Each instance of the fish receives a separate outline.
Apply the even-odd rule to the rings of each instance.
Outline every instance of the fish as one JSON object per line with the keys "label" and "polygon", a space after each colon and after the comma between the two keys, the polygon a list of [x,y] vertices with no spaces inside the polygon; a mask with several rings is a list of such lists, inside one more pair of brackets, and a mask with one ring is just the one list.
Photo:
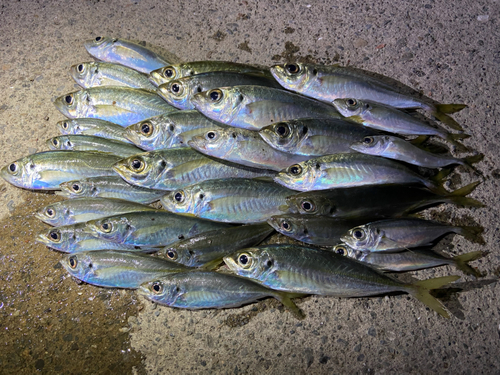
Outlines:
{"label": "fish", "polygon": [[291,294],[274,291],[250,280],[232,275],[209,271],[193,271],[171,274],[142,284],[137,293],[156,303],[172,307],[194,310],[212,308],[227,308],[238,307],[266,297],[273,297],[282,302],[298,319],[303,319],[304,315],[292,301],[291,298],[299,296]]}
{"label": "fish", "polygon": [[73,180],[63,183],[58,187],[62,190],[55,194],[70,198],[94,197],[107,198],[115,198],[145,204],[149,204],[159,200],[165,193],[164,191],[145,188],[138,186],[131,185],[118,176],[109,176],[111,177],[88,178],[77,180]]}
{"label": "fish", "polygon": [[0,175],[8,182],[15,186],[27,189],[38,190],[60,190],[59,185],[64,182],[72,180],[78,177],[94,177],[117,176],[111,166],[121,159],[117,156],[105,153],[82,151],[46,151],[26,156],[3,167],[0,171]]}
{"label": "fish", "polygon": [[265,176],[273,176],[275,172],[258,169],[253,169],[238,165],[212,159],[190,148],[174,148],[148,152],[124,159],[115,164],[114,169],[122,178],[131,184],[138,186],[161,190],[175,190],[199,181],[232,177],[237,178],[253,178]]}
{"label": "fish", "polygon": [[337,254],[342,255],[370,265],[384,272],[405,272],[447,265],[454,266],[466,274],[481,278],[482,274],[467,263],[486,256],[489,252],[479,251],[475,251],[452,257],[447,257],[439,254],[433,251],[416,249],[395,253],[366,252],[355,250],[344,244],[338,244],[331,249]]}
{"label": "fish", "polygon": [[309,159],[309,156],[293,155],[277,150],[269,145],[261,138],[257,132],[249,130],[237,128],[213,128],[208,130],[202,135],[195,136],[187,143],[190,147],[206,155],[248,167],[279,171],[293,164]]}
{"label": "fish", "polygon": [[260,67],[252,65],[225,61],[196,61],[194,62],[188,62],[165,66],[152,71],[149,76],[150,81],[157,87],[173,80],[195,75],[212,72],[224,72],[247,73],[272,77],[267,67]]}
{"label": "fish", "polygon": [[61,150],[84,151],[93,151],[107,153],[124,158],[130,156],[143,152],[143,150],[131,144],[99,137],[86,135],[63,135],[48,139],[46,142],[48,146],[51,150]]}
{"label": "fish", "polygon": [[85,222],[83,223],[72,224],[44,230],[38,233],[35,241],[55,250],[66,253],[76,253],[84,251],[93,251],[110,249],[137,252],[151,252],[159,250],[159,249],[145,247],[143,248],[137,246],[125,244],[120,244],[95,237],[88,229]]}
{"label": "fish", "polygon": [[436,289],[455,281],[461,277],[455,275],[420,281],[411,284],[401,282],[388,276],[365,264],[328,251],[309,248],[296,245],[269,245],[271,246],[255,247],[241,250],[230,256],[224,257],[224,262],[233,273],[251,279],[269,288],[286,292],[325,295],[340,297],[362,297],[379,295],[394,292],[402,292],[409,293],[442,316],[448,318],[449,316],[442,304],[429,293],[431,289]]}
{"label": "fish", "polygon": [[[349,220],[312,215],[288,214],[273,216],[267,220],[268,224],[274,228],[278,232],[284,235],[303,242],[309,244],[320,246],[332,246],[333,243],[338,242],[343,234],[352,227],[354,220]],[[359,218],[356,223],[359,223]]]}
{"label": "fish", "polygon": [[69,93],[55,99],[54,104],[61,113],[70,118],[96,118],[114,123],[125,127],[154,116],[178,110],[168,104],[160,97],[155,93],[147,90],[124,87],[119,87],[109,86],[107,87],[95,87]]}
{"label": "fish", "polygon": [[156,93],[156,87],[150,83],[149,76],[136,70],[116,63],[98,62],[85,62],[71,66],[70,73],[74,80],[83,88],[87,88],[103,86],[122,86],[148,90]]}
{"label": "fish", "polygon": [[187,142],[195,135],[203,134],[208,128],[221,127],[225,127],[225,125],[209,119],[196,110],[185,110],[156,116],[129,126],[126,129],[126,138],[137,146],[147,151],[153,151],[162,149],[184,147],[189,147]]}
{"label": "fish", "polygon": [[350,153],[355,151],[348,146],[356,141],[370,135],[378,134],[378,132],[366,128],[353,122],[339,119],[325,119],[306,118],[280,122],[263,127],[258,133],[266,143],[277,150],[291,154],[313,156],[320,156],[339,153]]}
{"label": "fish", "polygon": [[84,282],[97,286],[109,288],[120,288],[137,289],[142,284],[150,280],[174,273],[189,270],[188,268],[179,264],[155,257],[143,254],[112,250],[82,252],[75,254],[69,254],[63,257],[60,263],[70,275]]}
{"label": "fish", "polygon": [[54,226],[61,226],[80,223],[95,219],[124,213],[141,211],[154,210],[154,208],[149,206],[138,203],[120,199],[110,198],[93,198],[85,197],[66,200],[50,204],[38,210],[35,214],[37,218],[47,224]]}
{"label": "fish", "polygon": [[307,191],[287,197],[286,206],[281,209],[286,212],[308,215],[319,215],[342,218],[363,218],[367,220],[401,216],[439,204],[446,203],[467,207],[485,207],[482,203],[472,198],[467,197],[481,182],[475,182],[444,195],[435,194],[425,188],[406,185],[383,185],[365,186],[316,191]]}
{"label": "fish", "polygon": [[422,109],[430,113],[435,117],[452,128],[462,131],[462,127],[448,115],[468,107],[463,104],[436,104],[428,100],[421,99],[415,95],[406,94],[389,85],[382,80],[374,77],[368,72],[358,69],[336,65],[331,66],[297,63],[288,63],[274,66],[269,69],[275,79],[286,89],[332,104],[335,99],[352,98],[376,102],[397,108]]}
{"label": "fish", "polygon": [[187,239],[176,242],[160,250],[158,254],[172,261],[183,264],[190,267],[201,267],[205,269],[212,269],[221,263],[223,256],[229,255],[239,249],[257,245],[261,242],[275,230],[265,222],[264,224],[245,225],[205,232]]}
{"label": "fish", "polygon": [[131,68],[140,72],[148,74],[152,71],[171,64],[171,62],[149,49],[141,45],[128,40],[103,36],[99,36],[93,39],[85,41],[84,45],[89,54],[101,61],[119,64]]}
{"label": "fish", "polygon": [[166,210],[180,214],[187,214],[214,221],[245,224],[265,222],[270,216],[282,213],[279,207],[285,203],[285,198],[290,195],[292,191],[268,180],[239,178],[220,179],[203,181],[168,193],[161,200],[161,204]]}
{"label": "fish", "polygon": [[220,87],[194,95],[191,101],[197,110],[207,117],[231,126],[253,130],[259,130],[263,127],[277,122],[301,118],[338,118],[342,117],[333,106],[299,95],[280,89],[268,87],[248,85],[231,87]]}
{"label": "fish", "polygon": [[373,222],[352,228],[341,236],[341,241],[345,243],[354,249],[364,251],[395,252],[410,248],[431,245],[434,241],[448,233],[454,233],[459,234],[472,241],[484,243],[478,236],[484,229],[480,227],[467,226],[455,226],[417,218],[400,218],[396,219],[386,219]]}
{"label": "fish", "polygon": [[89,230],[95,237],[120,244],[145,247],[163,247],[171,244],[181,239],[186,239],[204,232],[219,229],[227,228],[229,224],[218,223],[206,220],[196,218],[177,215],[161,210],[156,211],[132,212],[89,221],[86,224],[86,230]]}
{"label": "fish", "polygon": [[62,135],[86,135],[100,137],[127,143],[132,143],[126,136],[126,128],[108,121],[90,118],[79,118],[75,119],[68,119],[59,121],[56,125]]}
{"label": "fish", "polygon": [[323,190],[337,188],[344,188],[371,185],[398,184],[419,184],[425,186],[434,192],[446,194],[446,190],[442,186],[438,185],[443,175],[450,172],[446,171],[434,177],[433,180],[427,179],[414,172],[399,162],[375,156],[355,153],[342,153],[313,158],[304,162],[294,164],[280,172],[274,177],[274,181],[291,189],[302,191]]}
{"label": "fish", "polygon": [[378,103],[356,99],[348,98],[334,100],[333,104],[341,114],[351,121],[370,128],[400,135],[423,135],[436,136],[446,140],[461,150],[468,151],[467,147],[460,143],[459,140],[471,137],[463,133],[453,134],[441,128],[435,127],[405,112],[396,108]]}
{"label": "fish", "polygon": [[451,156],[434,154],[424,150],[400,138],[387,135],[380,135],[378,136],[365,136],[359,141],[355,142],[350,145],[351,149],[361,153],[402,161],[410,164],[428,168],[440,168],[455,164],[459,164],[467,167],[473,169],[472,164],[478,162],[484,158],[484,155],[479,154],[464,158],[455,158]]}
{"label": "fish", "polygon": [[192,97],[196,94],[223,86],[253,85],[269,87],[282,88],[272,77],[255,74],[247,74],[234,72],[220,71],[212,72],[198,74],[181,78],[177,78],[159,86],[157,92],[164,100],[174,107],[183,110],[191,110],[196,109],[191,102]]}

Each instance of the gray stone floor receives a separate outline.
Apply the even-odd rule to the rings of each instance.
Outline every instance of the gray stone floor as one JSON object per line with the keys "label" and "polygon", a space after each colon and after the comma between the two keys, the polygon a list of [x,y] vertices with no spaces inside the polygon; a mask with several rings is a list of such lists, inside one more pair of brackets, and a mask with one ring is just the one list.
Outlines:
{"label": "gray stone floor", "polygon": [[[500,173],[498,128],[500,77],[499,5],[497,1],[290,1],[66,1],[5,1],[0,1],[0,160],[1,166],[30,153],[46,150],[45,139],[58,134],[54,124],[63,118],[50,101],[77,88],[67,72],[71,65],[90,59],[83,46],[84,40],[104,35],[144,41],[165,48],[184,61],[209,59],[256,63],[265,65],[292,60],[347,64],[392,77],[443,103],[466,103],[468,108],[453,116],[471,136],[464,144],[486,155],[484,161],[477,165],[485,180],[472,195],[486,204],[484,209],[460,209],[446,205],[430,211],[428,216],[455,223],[478,223],[485,227],[483,246],[455,237],[449,245],[454,255],[479,249],[491,252],[485,259],[473,263],[490,279],[498,278],[500,267],[498,218]],[[419,279],[457,273],[463,276],[458,282],[463,291],[447,297],[444,302],[453,316],[447,321],[406,295],[357,299],[310,297],[298,302],[308,317],[299,322],[272,300],[238,309],[194,312],[174,310],[137,302],[133,293],[102,291],[87,285],[76,285],[57,264],[60,256],[33,242],[34,231],[43,227],[30,216],[34,209],[55,200],[56,196],[24,192],[0,180],[0,211],[2,240],[0,244],[0,373],[239,373],[500,373],[499,284],[474,280],[449,267],[412,274]],[[459,168],[449,187],[459,187],[478,178]],[[68,307],[64,314],[51,319],[50,310],[55,315],[56,304]],[[66,300],[85,306],[72,309]],[[54,291],[58,298],[44,299]]]}

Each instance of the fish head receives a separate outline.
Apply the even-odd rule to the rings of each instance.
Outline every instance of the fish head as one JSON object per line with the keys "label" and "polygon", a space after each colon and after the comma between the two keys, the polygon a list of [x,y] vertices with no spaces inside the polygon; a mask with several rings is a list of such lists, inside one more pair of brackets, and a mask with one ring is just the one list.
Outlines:
{"label": "fish head", "polygon": [[78,236],[77,233],[80,227],[73,225],[69,225],[50,229],[39,232],[35,240],[35,241],[53,249],[63,252],[70,252],[70,250],[73,246],[78,240]]}
{"label": "fish head", "polygon": [[50,185],[42,179],[41,170],[40,166],[37,165],[31,155],[28,155],[3,167],[0,171],[0,176],[13,185],[21,188],[32,189],[53,189]]}
{"label": "fish head", "polygon": [[275,262],[271,255],[264,249],[260,248],[248,248],[223,258],[224,262],[230,270],[240,276],[260,281],[264,281],[270,273],[274,272],[275,266]]}
{"label": "fish head", "polygon": [[59,130],[63,135],[76,134],[82,134],[82,131],[79,126],[77,121],[70,119],[66,119],[56,123],[56,125]]}
{"label": "fish head", "polygon": [[[162,142],[164,141],[165,135],[165,129],[158,121],[152,118],[127,126],[125,133],[125,137],[137,146],[145,150],[151,151],[156,149],[163,148]],[[171,125],[167,125],[167,130],[168,130]]]}
{"label": "fish head", "polygon": [[71,180],[73,181],[68,181],[60,184],[59,187],[61,190],[60,195],[72,198],[85,197],[92,197],[98,195],[99,191],[97,186],[92,181],[78,180]]}
{"label": "fish head", "polygon": [[171,246],[165,248],[161,251],[166,257],[169,260],[181,264],[189,266],[195,260],[193,251],[189,249],[184,247],[179,247]]}
{"label": "fish head", "polygon": [[292,237],[298,239],[302,240],[309,237],[307,229],[304,221],[297,217],[294,217],[290,215],[281,215],[277,216],[273,216],[267,221],[275,230],[284,235]]}
{"label": "fish head", "polygon": [[146,153],[135,155],[121,160],[114,164],[113,169],[127,182],[141,186],[154,187],[157,181],[162,178],[163,174],[169,169],[169,163],[157,153],[153,152]]}
{"label": "fish head", "polygon": [[92,258],[91,252],[80,252],[82,253],[69,254],[63,257],[63,258],[60,262],[69,274],[74,277],[85,282],[89,282],[92,278],[96,272],[98,268]]}
{"label": "fish head", "polygon": [[223,159],[227,154],[237,146],[239,138],[239,134],[236,129],[230,129],[214,128],[207,131],[202,135],[194,136],[188,143],[189,146],[198,151],[208,155]]}
{"label": "fish head", "polygon": [[182,70],[179,65],[170,65],[155,70],[150,73],[150,80],[154,85],[159,86],[167,83],[173,80],[178,78],[182,78]]}
{"label": "fish head", "polygon": [[87,110],[90,104],[90,98],[89,94],[87,90],[81,90],[79,91],[73,92],[59,97],[55,99],[54,104],[59,111],[66,116],[70,118],[74,118],[87,117]]}
{"label": "fish head", "polygon": [[65,135],[61,135],[63,136],[59,136],[51,138],[46,141],[47,146],[52,150],[73,150],[74,146],[69,137]]}
{"label": "fish head", "polygon": [[295,62],[296,63],[287,63],[273,66],[269,69],[273,76],[279,83],[281,85],[287,89],[294,91],[302,91],[308,87],[311,83],[317,79],[318,71],[313,65],[308,65]]}
{"label": "fish head", "polygon": [[171,105],[182,110],[188,110],[194,108],[191,103],[191,99],[196,93],[203,91],[197,80],[192,77],[186,77],[184,78],[176,79],[164,84],[160,85],[157,90],[158,94]]}
{"label": "fish head", "polygon": [[84,88],[95,86],[100,84],[100,82],[97,82],[98,77],[96,73],[98,69],[96,62],[88,62],[84,63],[76,64],[70,67],[70,74],[77,84]]}
{"label": "fish head", "polygon": [[371,110],[371,104],[357,99],[351,98],[341,98],[333,100],[333,104],[338,111],[345,117],[349,117],[356,116],[362,117],[366,112]]}
{"label": "fish head", "polygon": [[58,203],[51,204],[38,210],[35,214],[35,218],[36,217],[43,222],[50,225],[56,226],[68,224],[72,224],[69,219],[73,216],[73,212],[68,208],[66,208],[58,202]]}
{"label": "fish head", "polygon": [[196,94],[192,97],[191,102],[197,110],[207,117],[225,124],[231,124],[232,120],[237,117],[239,112],[245,108],[247,102],[245,94],[237,86],[232,87],[225,87],[217,88]]}
{"label": "fish head", "polygon": [[369,225],[360,225],[362,226],[355,227],[349,230],[345,235],[341,236],[341,241],[352,248],[356,250],[370,250],[377,241],[377,230],[373,228]]}
{"label": "fish head", "polygon": [[390,145],[390,138],[392,137],[386,136],[365,136],[362,140],[354,143],[350,145],[350,148],[354,150],[362,153],[371,155],[375,155],[375,156],[384,154],[384,153]]}
{"label": "fish head", "polygon": [[316,215],[335,216],[337,209],[334,201],[320,196],[314,196],[313,191],[304,197],[300,194],[295,196],[291,196],[286,199],[290,212],[294,213],[312,215]]}
{"label": "fish head", "polygon": [[88,221],[85,228],[95,237],[118,243],[123,243],[128,238],[130,234],[134,232],[135,228],[128,218],[123,216],[114,216],[105,218]]}
{"label": "fish head", "polygon": [[193,214],[198,211],[204,205],[205,195],[200,188],[195,186],[191,186],[190,188],[186,188],[178,189],[167,194],[161,198],[161,203],[164,209],[171,212],[185,214]]}
{"label": "fish head", "polygon": [[320,169],[321,167],[315,168],[313,164],[305,162],[300,162],[302,163],[295,164],[285,169],[280,172],[274,177],[274,181],[290,189],[302,191],[310,191],[316,179],[316,169]]}
{"label": "fish head", "polygon": [[138,293],[142,295],[148,299],[154,301],[159,301],[163,304],[169,306],[174,305],[177,299],[184,294],[183,285],[174,277],[164,277],[158,280],[149,281],[142,284],[141,285],[138,290]]}
{"label": "fish head", "polygon": [[273,147],[285,152],[291,152],[298,148],[301,141],[307,133],[307,127],[299,125],[295,119],[290,121],[284,121],[269,125],[261,129],[259,133],[266,143]]}
{"label": "fish head", "polygon": [[89,54],[98,59],[104,61],[106,60],[106,56],[109,51],[113,46],[116,41],[114,38],[101,36],[97,36],[95,39],[87,40],[83,43],[85,48]]}
{"label": "fish head", "polygon": [[348,246],[348,245],[344,243],[340,243],[334,246],[333,245],[332,251],[337,254],[340,255],[348,257],[352,259],[358,260],[361,261],[364,257],[364,253],[361,251],[356,250]]}

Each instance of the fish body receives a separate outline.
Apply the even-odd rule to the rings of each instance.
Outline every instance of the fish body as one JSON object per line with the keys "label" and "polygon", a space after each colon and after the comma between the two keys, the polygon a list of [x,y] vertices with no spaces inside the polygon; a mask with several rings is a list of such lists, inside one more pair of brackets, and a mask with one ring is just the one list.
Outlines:
{"label": "fish body", "polygon": [[288,189],[269,181],[241,178],[222,179],[203,181],[169,193],[163,197],[161,201],[164,208],[169,211],[184,214],[188,214],[215,221],[234,223],[255,223],[264,222],[271,216],[281,214],[280,208],[285,202],[285,198],[293,193]]}
{"label": "fish body", "polygon": [[308,156],[296,155],[290,154],[277,150],[269,145],[261,138],[257,132],[245,129],[233,128],[222,129],[222,128],[207,129],[203,135],[194,136],[188,143],[192,148],[206,155],[249,167],[279,171],[291,165],[308,159]]}
{"label": "fish body", "polygon": [[170,148],[189,147],[187,142],[195,135],[203,134],[207,128],[220,127],[224,125],[208,118],[195,110],[185,110],[156,116],[129,126],[126,131],[126,137],[133,143],[144,150],[151,151]]}
{"label": "fish body", "polygon": [[138,71],[147,74],[156,69],[169,65],[170,63],[162,57],[149,49],[139,44],[123,39],[99,36],[94,39],[85,41],[84,45],[89,54],[99,60],[112,63],[120,64]]}
{"label": "fish body", "polygon": [[92,251],[66,255],[62,260],[61,263],[71,276],[90,284],[102,287],[115,288],[123,288],[136,289],[143,283],[169,274],[189,270],[186,267],[163,259],[143,254],[112,250],[106,250],[102,251]]}
{"label": "fish body", "polygon": [[457,233],[465,236],[469,236],[466,227],[462,227],[443,224],[438,222],[415,218],[401,218],[399,219],[386,219],[373,222],[360,226],[351,229],[341,237],[342,241],[351,247],[356,250],[367,251],[393,252],[415,247],[431,245],[437,239],[448,233]]}
{"label": "fish body", "polygon": [[68,119],[60,121],[56,124],[62,135],[86,135],[100,137],[127,143],[132,143],[125,135],[126,129],[120,125],[115,124],[111,122],[98,119],[88,118],[78,118],[74,119]]}
{"label": "fish body", "polygon": [[70,69],[70,73],[73,78],[81,87],[86,88],[105,86],[120,86],[143,89],[155,92],[157,88],[151,84],[147,75],[131,68],[116,63],[98,62],[86,62],[74,65]]}
{"label": "fish body", "polygon": [[165,84],[159,86],[157,92],[164,100],[174,107],[183,110],[196,109],[191,102],[192,97],[198,93],[224,86],[253,85],[280,88],[282,87],[271,77],[255,74],[247,74],[232,72],[219,71],[215,72],[203,73],[172,80]]}
{"label": "fish body", "polygon": [[70,118],[96,118],[114,123],[125,127],[151,117],[177,110],[171,106],[155,93],[147,90],[124,87],[110,87],[96,87],[85,89],[67,94],[57,98],[54,102],[57,109],[66,116]]}
{"label": "fish body", "polygon": [[398,281],[362,263],[328,251],[308,248],[295,245],[272,245],[262,247],[243,249],[230,256],[223,258],[230,270],[242,277],[246,277],[272,289],[289,292],[336,296],[337,297],[356,297],[371,296],[394,292],[405,292],[411,294],[447,318],[448,316],[441,303],[429,294],[429,290],[449,283],[460,278],[456,276],[419,281],[414,284],[406,284]]}
{"label": "fish body", "polygon": [[36,217],[47,224],[54,226],[61,226],[80,223],[95,219],[124,213],[142,211],[153,210],[155,208],[138,203],[114,198],[86,198],[80,198],[70,199],[50,204],[35,213]]}
{"label": "fish body", "polygon": [[213,230],[226,228],[227,224],[213,222],[196,218],[177,215],[164,211],[135,212],[112,216],[100,219],[92,220],[86,223],[86,227],[95,237],[121,244],[146,247],[155,247],[166,246],[181,239],[186,239],[204,232]]}
{"label": "fish body", "polygon": [[339,153],[349,153],[354,151],[348,146],[352,143],[366,136],[372,135],[377,132],[365,128],[355,123],[339,119],[318,119],[311,118],[307,119],[298,119],[281,122],[264,127],[258,133],[266,143],[277,150],[291,154],[305,155],[310,156],[320,156]]}
{"label": "fish body", "polygon": [[231,177],[238,178],[252,178],[264,176],[273,176],[275,172],[249,168],[212,159],[190,148],[175,148],[148,152],[124,159],[115,165],[115,170],[124,179],[131,184],[148,188],[162,190],[174,190],[201,181]]}
{"label": "fish body", "polygon": [[243,128],[250,130],[259,130],[263,127],[277,122],[301,118],[342,118],[334,107],[284,90],[268,87],[248,85],[232,87],[221,87],[197,94],[191,100],[197,110],[212,119],[231,126]]}
{"label": "fish body", "polygon": [[92,177],[117,176],[111,166],[121,159],[117,156],[105,153],[81,151],[47,151],[28,155],[4,167],[0,171],[0,175],[7,181],[15,186],[28,189],[41,190],[59,190],[59,184],[83,176]]}
{"label": "fish body", "polygon": [[132,185],[128,183],[118,176],[112,176],[108,177],[90,178],[85,179],[68,181],[60,185],[61,191],[56,194],[69,198],[95,197],[106,198],[115,198],[144,204],[148,204],[159,200],[165,193],[164,191],[150,189]]}
{"label": "fish body", "polygon": [[170,260],[191,267],[207,267],[216,266],[221,262],[223,257],[230,254],[239,249],[257,245],[274,231],[272,227],[265,223],[259,224],[239,226],[221,229],[203,233],[185,240],[182,240],[166,247],[158,252]]}
{"label": "fish body", "polygon": [[163,84],[169,83],[173,80],[195,75],[214,72],[251,73],[257,75],[272,77],[268,69],[268,68],[245,64],[223,61],[198,61],[194,62],[181,63],[162,67],[150,73],[150,81],[157,87]]}
{"label": "fish body", "polygon": [[47,142],[48,147],[52,150],[90,151],[109,153],[123,158],[143,152],[144,151],[131,144],[99,137],[86,135],[64,135],[51,138]]}
{"label": "fish body", "polygon": [[369,155],[354,153],[345,153],[317,157],[291,166],[279,173],[273,180],[291,189],[302,191],[321,190],[372,185],[395,184],[420,184],[434,190],[438,189],[434,183],[412,171],[402,164],[388,159]]}

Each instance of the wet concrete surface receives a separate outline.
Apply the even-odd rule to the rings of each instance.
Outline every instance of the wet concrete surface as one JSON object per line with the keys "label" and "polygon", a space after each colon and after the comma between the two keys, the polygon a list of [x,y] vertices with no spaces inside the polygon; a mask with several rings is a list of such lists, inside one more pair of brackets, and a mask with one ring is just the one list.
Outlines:
{"label": "wet concrete surface", "polygon": [[485,203],[485,209],[466,209],[445,205],[428,211],[425,216],[450,222],[484,225],[486,246],[456,236],[449,238],[445,250],[454,255],[477,250],[490,251],[488,256],[473,263],[486,277],[478,281],[450,267],[410,273],[401,278],[421,279],[452,274],[461,274],[457,290],[442,296],[452,318],[445,320],[408,295],[353,299],[309,297],[297,302],[308,317],[300,322],[273,299],[232,310],[185,311],[160,307],[138,299],[133,292],[106,290],[74,282],[57,264],[62,255],[34,243],[34,233],[46,226],[31,216],[36,209],[59,198],[52,195],[24,191],[0,182],[0,258],[0,346],[0,373],[151,373],[385,373],[498,373],[500,369],[499,285],[495,281],[500,273],[500,235],[498,227],[500,179],[498,124],[498,104],[500,56],[499,9],[497,1],[459,1],[452,6],[447,1],[355,2],[320,1],[300,2],[278,1],[161,2],[143,1],[44,1],[22,2],[0,1],[0,162],[1,166],[30,153],[45,150],[45,139],[57,135],[55,123],[64,118],[51,103],[54,98],[78,88],[68,74],[69,66],[89,59],[82,42],[102,34],[148,42],[167,49],[184,61],[216,59],[269,65],[290,60],[350,65],[391,77],[442,103],[466,103],[468,108],[453,116],[472,137],[463,143],[486,156],[477,166],[484,178],[459,168],[448,186],[454,189],[481,178],[485,180],[471,196]]}

